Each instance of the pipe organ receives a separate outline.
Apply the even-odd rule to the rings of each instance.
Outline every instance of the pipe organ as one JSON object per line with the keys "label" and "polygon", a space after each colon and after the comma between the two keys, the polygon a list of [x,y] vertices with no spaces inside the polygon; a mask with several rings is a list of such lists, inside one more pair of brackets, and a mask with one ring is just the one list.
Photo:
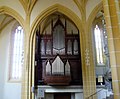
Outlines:
{"label": "pipe organ", "polygon": [[[39,33],[41,32],[39,28],[36,32],[36,41],[35,56],[35,60],[37,64],[35,67],[35,84],[38,85],[47,85],[45,84],[52,85],[81,85],[82,83],[82,78],[81,63],[80,44],[79,36],[79,32],[77,28],[73,25],[73,22],[71,26],[71,22],[67,19],[63,17],[61,19],[60,15],[56,20],[52,19],[52,20],[48,26],[45,27],[48,28],[47,27],[51,28],[47,30],[47,29],[43,31],[43,33]],[[71,32],[68,32],[68,27],[70,31],[70,29],[72,29]],[[75,31],[73,30],[77,30],[77,32]],[[74,26],[74,28],[72,27]]]}

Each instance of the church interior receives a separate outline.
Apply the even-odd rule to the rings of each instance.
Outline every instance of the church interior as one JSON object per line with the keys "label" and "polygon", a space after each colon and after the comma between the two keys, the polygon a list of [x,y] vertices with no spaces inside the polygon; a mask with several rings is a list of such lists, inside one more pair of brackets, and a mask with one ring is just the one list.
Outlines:
{"label": "church interior", "polygon": [[0,99],[65,99],[120,99],[120,46],[120,21],[120,0],[11,0],[0,0]]}

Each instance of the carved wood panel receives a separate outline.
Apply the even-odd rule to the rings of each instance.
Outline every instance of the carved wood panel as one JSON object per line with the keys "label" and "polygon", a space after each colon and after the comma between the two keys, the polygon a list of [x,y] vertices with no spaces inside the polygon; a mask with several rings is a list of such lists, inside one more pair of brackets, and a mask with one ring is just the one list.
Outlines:
{"label": "carved wood panel", "polygon": [[70,66],[71,80],[70,84],[73,85],[81,85],[82,83],[82,78],[81,61],[80,49],[79,36],[79,30],[77,34],[68,34],[66,30],[66,26],[64,26],[60,20],[59,18],[53,27],[51,25],[52,29],[51,33],[47,34],[49,33],[41,34],[38,30],[36,33],[36,44],[35,61],[37,62],[37,66],[35,68],[35,83],[36,85],[41,84],[47,84],[44,81],[46,65],[48,60],[52,63],[58,54],[61,58],[62,62],[63,60],[64,65],[68,59]]}

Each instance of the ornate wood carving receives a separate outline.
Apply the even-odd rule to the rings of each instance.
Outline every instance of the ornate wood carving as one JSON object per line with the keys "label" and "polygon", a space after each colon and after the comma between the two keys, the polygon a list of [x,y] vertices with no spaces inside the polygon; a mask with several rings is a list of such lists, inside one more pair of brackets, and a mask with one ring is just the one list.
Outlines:
{"label": "ornate wood carving", "polygon": [[[36,85],[41,84],[47,84],[48,79],[51,80],[51,85],[53,85],[57,83],[58,84],[64,85],[67,80],[68,81],[69,81],[71,85],[81,85],[82,83],[82,77],[81,66],[80,51],[79,36],[79,32],[74,34],[72,33],[73,31],[71,33],[67,33],[66,28],[67,23],[66,21],[68,20],[65,20],[65,24],[63,26],[63,24],[59,17],[55,24],[53,26],[53,22],[52,20],[51,27],[51,33],[44,33],[46,34],[39,33],[39,31],[36,32],[36,53],[35,58],[37,62],[35,78],[35,81]],[[64,65],[64,69],[65,68],[70,66],[71,67],[67,69],[69,70],[65,70],[67,75],[66,74],[65,76],[65,71],[64,74],[64,75],[59,78],[54,75],[54,78],[53,76],[49,77],[45,75],[48,74],[50,74],[49,75],[53,73],[52,69],[50,69],[52,65],[52,64],[55,59],[58,54]],[[66,81],[64,80],[62,80],[65,79],[66,77]],[[70,73],[70,76],[67,76],[69,75]],[[47,71],[46,69],[47,66]],[[61,82],[58,81],[60,81],[61,79]]]}

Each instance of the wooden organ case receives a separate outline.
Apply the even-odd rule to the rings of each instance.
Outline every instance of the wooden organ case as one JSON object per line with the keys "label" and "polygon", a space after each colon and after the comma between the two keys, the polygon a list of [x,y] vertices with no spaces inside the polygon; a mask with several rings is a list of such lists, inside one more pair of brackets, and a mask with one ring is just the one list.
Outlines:
{"label": "wooden organ case", "polygon": [[40,33],[40,31],[36,31],[36,41],[35,56],[35,60],[36,64],[35,69],[35,85],[74,85],[82,85],[82,77],[81,64],[81,60],[80,47],[79,32],[77,28],[77,33],[73,33],[73,29],[70,34],[67,31],[67,22],[66,18],[63,25],[63,20],[62,22],[59,16],[58,18],[55,22],[52,20],[50,25],[51,27],[51,31],[49,31],[51,33],[47,33],[48,31],[45,31],[45,33]]}

